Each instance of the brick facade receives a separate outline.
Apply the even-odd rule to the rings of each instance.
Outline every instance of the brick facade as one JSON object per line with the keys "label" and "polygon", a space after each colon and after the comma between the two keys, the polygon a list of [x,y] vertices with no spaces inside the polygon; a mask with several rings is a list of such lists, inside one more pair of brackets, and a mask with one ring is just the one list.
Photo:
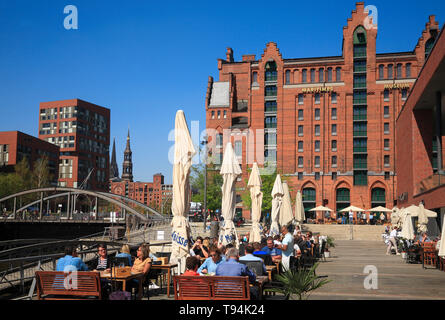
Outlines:
{"label": "brick facade", "polygon": [[[242,163],[243,178],[238,185],[240,193],[245,187],[244,182],[248,177],[248,169],[255,160],[261,167],[266,161],[274,165],[290,186],[292,199],[295,199],[297,190],[308,192],[307,188],[315,188],[315,201],[304,200],[306,209],[320,205],[326,205],[335,211],[350,204],[367,209],[380,205],[392,208],[397,197],[396,185],[397,181],[395,137],[395,121],[425,61],[425,45],[431,36],[429,32],[431,26],[438,27],[435,17],[431,15],[422,35],[413,51],[381,54],[376,53],[377,28],[364,29],[367,14],[362,3],[358,3],[343,30],[342,56],[316,58],[284,59],[276,43],[270,41],[258,61],[254,55],[243,55],[242,61],[233,61],[233,49],[228,47],[225,60],[218,58],[219,82],[209,77],[206,99],[206,125],[209,137],[209,149],[214,160],[219,159],[227,142],[242,141],[242,151],[239,155]],[[338,201],[337,193],[343,188],[349,190],[349,201]],[[243,215],[250,219],[250,213],[244,209]],[[223,134],[222,143],[218,139],[217,134]],[[223,86],[229,87],[227,93]]]}

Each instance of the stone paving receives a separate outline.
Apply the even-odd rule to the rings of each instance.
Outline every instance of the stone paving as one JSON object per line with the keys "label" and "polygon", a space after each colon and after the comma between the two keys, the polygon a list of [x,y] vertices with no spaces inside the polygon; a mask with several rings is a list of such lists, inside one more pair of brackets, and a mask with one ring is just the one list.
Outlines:
{"label": "stone paving", "polygon": [[[311,300],[321,299],[328,300],[347,300],[404,299],[445,299],[445,273],[427,265],[427,269],[423,269],[421,264],[409,264],[399,255],[386,256],[386,247],[383,242],[375,241],[336,241],[336,247],[332,249],[332,256],[325,262],[321,262],[317,270],[317,275],[327,275],[331,282],[316,291],[310,296]],[[369,273],[364,273],[364,267],[370,265],[377,267],[377,289],[365,289],[364,282]]]}

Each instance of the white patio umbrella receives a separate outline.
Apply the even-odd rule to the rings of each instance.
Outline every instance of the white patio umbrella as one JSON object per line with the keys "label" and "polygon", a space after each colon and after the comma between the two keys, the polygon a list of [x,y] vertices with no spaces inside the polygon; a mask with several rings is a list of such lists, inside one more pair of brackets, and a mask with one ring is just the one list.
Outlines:
{"label": "white patio umbrella", "polygon": [[190,226],[188,220],[188,214],[190,203],[189,194],[190,196],[189,176],[192,159],[196,152],[191,139],[184,113],[181,109],[176,113],[175,126],[175,140],[174,153],[173,176],[173,189],[172,208],[173,218],[171,223],[172,227],[172,248],[171,259],[172,263],[178,263],[179,269],[182,273],[185,269],[185,259],[189,254],[190,245],[189,241],[190,237]]}
{"label": "white patio umbrella", "polygon": [[427,232],[428,216],[427,218],[426,211],[423,204],[421,203],[419,204],[418,217],[418,233]]}
{"label": "white patio umbrella", "polygon": [[356,212],[364,212],[365,210],[354,206],[350,206],[346,208],[345,208],[339,211],[342,212],[347,212],[351,211]]}
{"label": "white patio umbrella", "polygon": [[284,195],[282,199],[282,204],[279,215],[279,221],[278,221],[280,226],[285,226],[289,224],[293,220],[292,207],[289,189],[287,182],[283,182],[282,185],[283,185],[283,189]]}
{"label": "white patio umbrella", "polygon": [[252,169],[247,186],[250,189],[252,217],[252,230],[250,233],[249,242],[261,242],[261,228],[260,223],[263,194],[261,191],[261,187],[262,183],[257,163],[255,162],[253,165]]}
{"label": "white patio umbrella", "polygon": [[279,226],[278,221],[279,223],[279,215],[282,204],[282,198],[284,194],[283,186],[282,185],[281,178],[279,174],[277,174],[272,191],[271,196],[272,194],[272,208],[271,219],[272,221],[270,229],[270,234],[273,236],[277,235],[280,233]]}
{"label": "white patio umbrella", "polygon": [[226,245],[230,243],[235,243],[238,247],[237,235],[235,226],[233,222],[233,219],[235,215],[236,195],[236,187],[235,189],[236,180],[242,173],[240,166],[230,141],[226,146],[220,172],[223,177],[222,196],[222,201],[221,212],[224,219],[219,238],[219,243]]}
{"label": "white patio umbrella", "polygon": [[[414,217],[418,217],[419,215],[420,210],[420,206],[412,205],[406,208],[406,210],[410,212],[410,214]],[[433,218],[437,217],[437,213],[434,211],[424,208],[424,212],[427,217],[430,218],[430,217]]]}
{"label": "white patio umbrella", "polygon": [[399,209],[396,207],[395,206],[392,210],[391,217],[391,224],[392,226],[396,226],[400,219],[399,213]]}
{"label": "white patio umbrella", "polygon": [[404,215],[403,216],[403,224],[401,233],[401,237],[406,239],[409,240],[413,240],[415,237],[414,230],[412,222],[412,217],[409,211],[405,211]]}
{"label": "white patio umbrella", "polygon": [[440,240],[438,256],[441,257],[445,257],[445,218],[443,224],[442,229],[441,238]]}
{"label": "white patio umbrella", "polygon": [[304,206],[302,200],[302,196],[300,191],[297,192],[295,207],[295,217],[296,225],[302,225],[305,219],[305,215]]}
{"label": "white patio umbrella", "polygon": [[373,212],[391,212],[393,211],[389,209],[381,206],[380,206],[373,208],[366,211]]}
{"label": "white patio umbrella", "polygon": [[318,206],[318,207],[311,209],[308,211],[323,212],[327,212],[325,211],[332,212],[332,210],[330,208],[322,206]]}

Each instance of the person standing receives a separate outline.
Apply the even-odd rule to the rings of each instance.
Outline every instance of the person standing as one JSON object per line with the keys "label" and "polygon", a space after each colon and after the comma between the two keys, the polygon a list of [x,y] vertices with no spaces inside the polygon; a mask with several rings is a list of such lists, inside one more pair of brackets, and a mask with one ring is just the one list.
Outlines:
{"label": "person standing", "polygon": [[288,270],[289,266],[290,256],[293,256],[294,248],[293,238],[291,234],[289,232],[287,227],[283,226],[281,229],[281,232],[283,236],[283,239],[281,244],[276,247],[282,251],[282,263],[284,271]]}
{"label": "person standing", "polygon": [[401,255],[400,254],[398,251],[398,249],[396,241],[397,231],[397,227],[394,227],[390,234],[388,239],[389,243],[387,247],[387,250],[386,255],[390,255],[391,253],[391,247],[394,247],[397,255]]}

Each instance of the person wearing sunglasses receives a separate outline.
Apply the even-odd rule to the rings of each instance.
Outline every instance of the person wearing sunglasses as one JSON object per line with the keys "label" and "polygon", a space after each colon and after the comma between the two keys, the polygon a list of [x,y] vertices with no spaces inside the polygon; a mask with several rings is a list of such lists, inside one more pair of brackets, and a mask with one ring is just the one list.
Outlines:
{"label": "person wearing sunglasses", "polygon": [[201,274],[211,274],[209,275],[215,274],[216,270],[216,268],[223,262],[227,260],[221,255],[221,251],[216,247],[211,247],[209,251],[210,251],[210,257],[205,260],[203,264],[199,267],[197,272]]}

